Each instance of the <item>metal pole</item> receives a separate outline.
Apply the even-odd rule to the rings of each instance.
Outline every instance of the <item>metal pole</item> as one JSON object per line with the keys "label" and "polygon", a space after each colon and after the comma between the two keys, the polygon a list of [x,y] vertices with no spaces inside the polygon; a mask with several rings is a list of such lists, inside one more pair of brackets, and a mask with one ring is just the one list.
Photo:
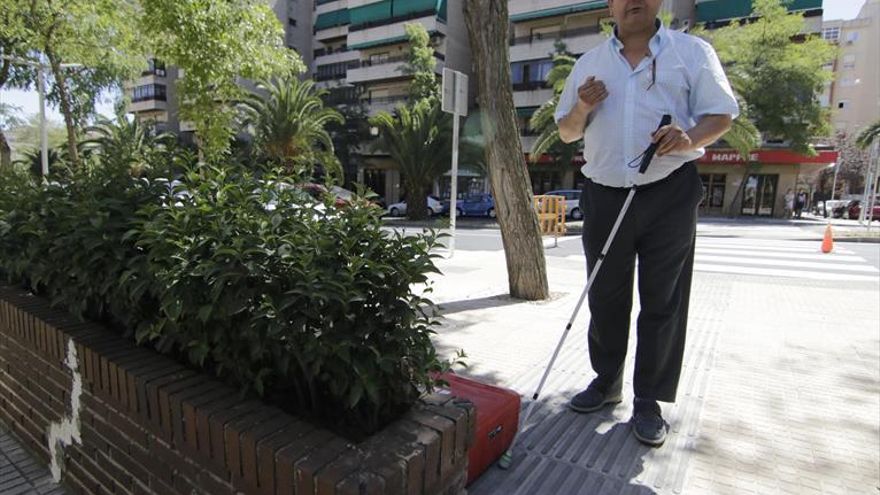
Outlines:
{"label": "metal pole", "polygon": [[48,142],[47,131],[45,95],[46,90],[43,70],[43,66],[36,66],[38,91],[39,95],[40,113],[40,129],[41,151],[41,173],[44,178],[48,177],[49,172],[48,163]]}
{"label": "metal pole", "polygon": [[862,214],[865,215],[866,210],[870,216],[868,221],[867,232],[870,233],[873,220],[873,208],[876,202],[878,193],[880,190],[880,167],[880,138],[875,138],[874,140],[872,153],[873,161],[873,169],[874,173],[872,178],[874,192],[867,202],[863,203]]}
{"label": "metal pole", "polygon": [[455,247],[456,215],[457,217],[457,185],[458,165],[459,143],[459,116],[457,110],[453,114],[453,133],[452,162],[451,179],[450,202],[450,240],[449,247],[450,251],[449,255],[450,259],[454,255]]}
{"label": "metal pole", "polygon": [[875,175],[874,167],[875,147],[871,145],[867,166],[865,171],[864,188],[862,200],[862,207],[860,211],[858,220],[860,224],[864,224],[864,221],[866,213],[866,209],[869,205],[869,201],[870,195],[874,189],[873,184],[873,179]]}
{"label": "metal pole", "polygon": [[835,163],[834,165],[835,169],[833,179],[833,183],[832,187],[831,198],[830,200],[833,202],[836,189],[837,178],[838,174],[839,167],[839,163]]}

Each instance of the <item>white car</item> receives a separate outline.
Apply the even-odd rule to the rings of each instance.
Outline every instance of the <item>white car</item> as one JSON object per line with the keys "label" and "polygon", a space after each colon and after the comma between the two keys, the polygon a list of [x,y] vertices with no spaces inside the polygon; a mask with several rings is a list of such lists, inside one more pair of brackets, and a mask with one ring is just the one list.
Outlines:
{"label": "white car", "polygon": [[[440,215],[443,211],[443,206],[440,201],[432,196],[428,196],[427,199],[428,215],[431,216]],[[399,202],[389,205],[387,211],[390,216],[404,216],[407,212],[407,205],[406,201]]]}
{"label": "white car", "polygon": [[551,191],[543,194],[546,195],[561,196],[565,197],[566,209],[566,216],[576,221],[583,219],[583,213],[580,208],[580,200],[582,192],[581,190],[571,189],[573,190],[561,190]]}

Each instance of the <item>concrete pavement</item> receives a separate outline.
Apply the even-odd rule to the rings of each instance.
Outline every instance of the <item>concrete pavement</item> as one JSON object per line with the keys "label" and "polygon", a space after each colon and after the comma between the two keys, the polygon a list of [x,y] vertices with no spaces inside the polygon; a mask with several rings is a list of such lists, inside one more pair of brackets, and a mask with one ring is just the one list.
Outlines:
{"label": "concrete pavement", "polygon": [[[700,223],[687,348],[678,401],[663,408],[673,431],[662,449],[649,449],[638,444],[630,435],[632,351],[627,366],[624,404],[590,416],[573,413],[565,405],[569,396],[587,385],[593,376],[588,363],[585,330],[589,310],[584,308],[544,390],[535,415],[516,450],[512,470],[491,469],[469,489],[473,495],[663,493],[709,494],[840,493],[876,494],[880,488],[880,270],[850,243],[838,242],[832,255],[820,254],[814,224],[794,222],[707,222]],[[471,367],[461,373],[517,390],[527,403],[584,285],[586,275],[578,238],[565,238],[559,247],[545,250],[552,298],[538,303],[509,299],[504,254],[496,248],[481,250],[458,249],[454,257],[437,263],[444,274],[433,278],[431,298],[438,303],[446,318],[434,341],[442,354],[465,349]],[[859,247],[880,250],[877,244]]]}

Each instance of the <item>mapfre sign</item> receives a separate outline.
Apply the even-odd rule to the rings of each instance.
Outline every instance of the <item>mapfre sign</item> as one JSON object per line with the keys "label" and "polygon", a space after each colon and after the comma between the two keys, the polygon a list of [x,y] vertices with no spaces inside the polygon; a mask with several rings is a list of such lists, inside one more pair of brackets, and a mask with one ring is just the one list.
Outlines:
{"label": "mapfre sign", "polygon": [[[800,154],[787,150],[758,150],[751,153],[748,161],[763,164],[830,164],[836,162],[838,158],[838,152],[829,150],[819,151],[816,156],[808,156]],[[698,160],[698,163],[705,164],[742,164],[747,163],[739,153],[733,150],[707,150],[705,155]]]}

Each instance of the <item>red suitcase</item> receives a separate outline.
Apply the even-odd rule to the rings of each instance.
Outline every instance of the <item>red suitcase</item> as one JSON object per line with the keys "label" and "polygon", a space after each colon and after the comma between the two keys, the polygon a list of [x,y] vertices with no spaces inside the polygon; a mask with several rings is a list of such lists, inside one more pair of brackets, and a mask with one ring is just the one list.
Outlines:
{"label": "red suitcase", "polygon": [[476,413],[476,429],[474,442],[469,451],[468,486],[504,454],[512,442],[518,427],[520,407],[520,396],[514,391],[485,384],[447,372],[442,377],[449,385],[449,389],[452,395],[469,400],[474,404]]}

